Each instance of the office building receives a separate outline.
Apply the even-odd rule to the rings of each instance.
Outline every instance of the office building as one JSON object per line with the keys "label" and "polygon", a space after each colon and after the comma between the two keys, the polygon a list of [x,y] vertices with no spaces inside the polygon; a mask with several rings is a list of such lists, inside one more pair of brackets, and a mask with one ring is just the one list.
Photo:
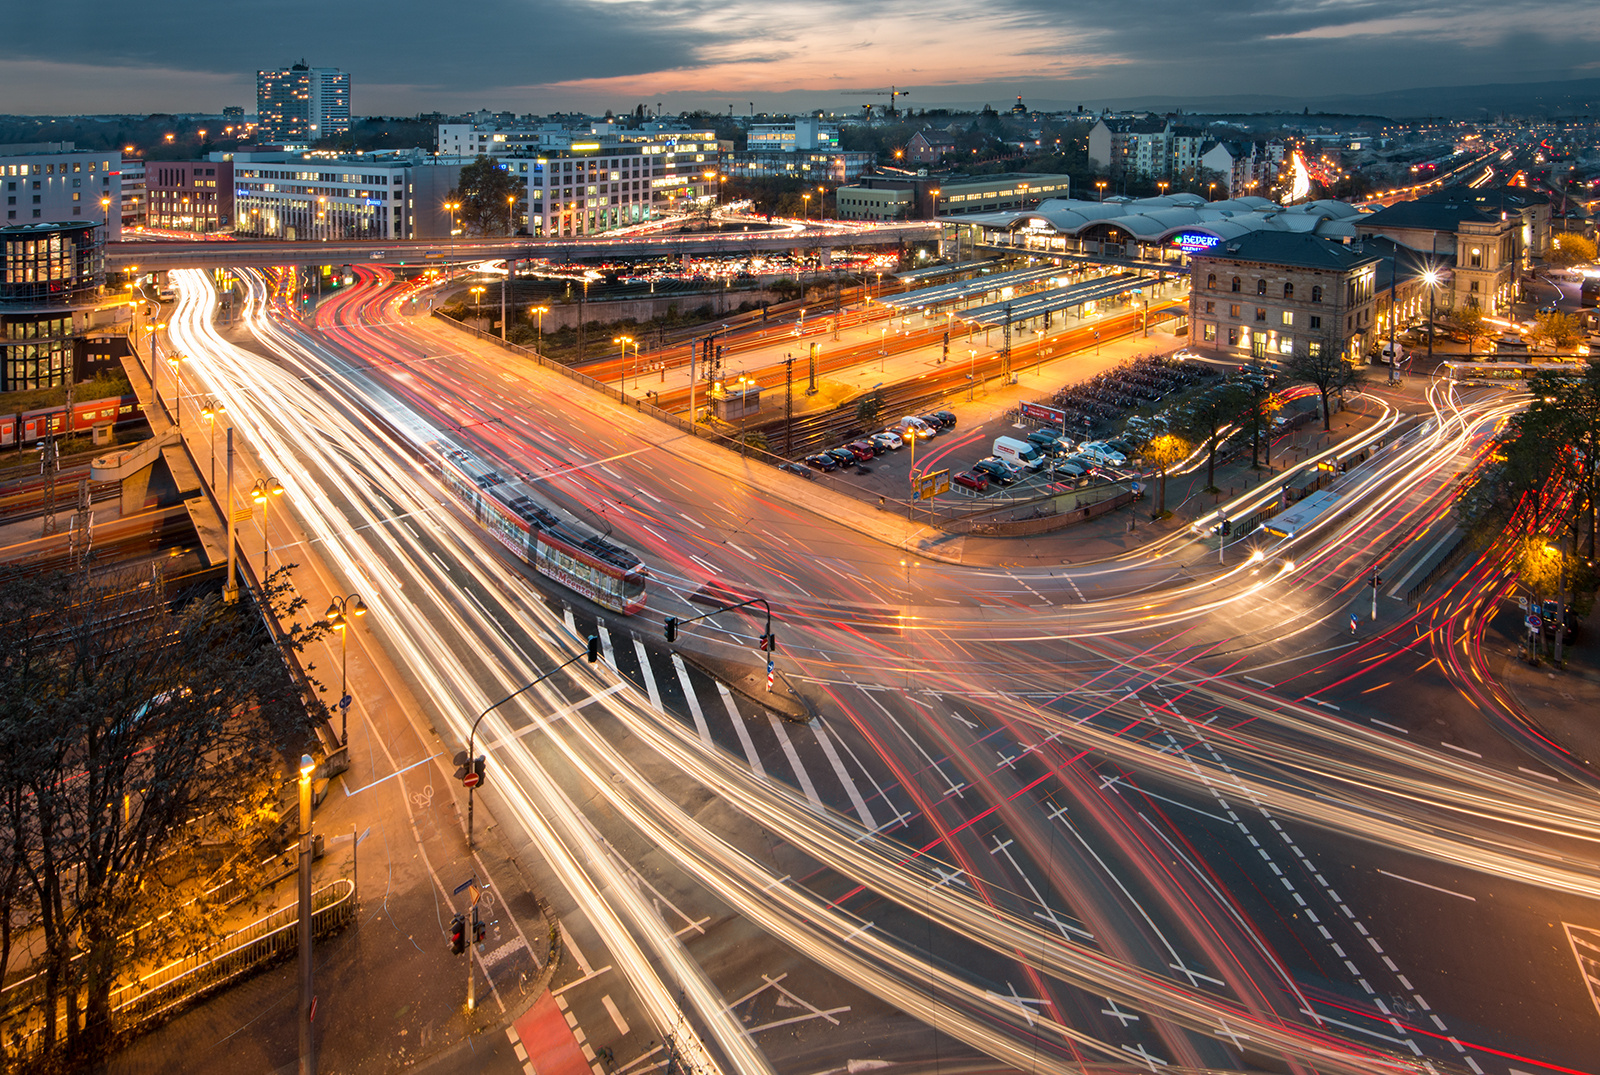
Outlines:
{"label": "office building", "polygon": [[228,161],[155,161],[148,164],[145,171],[146,223],[149,228],[203,233],[233,230],[235,193],[233,164]]}
{"label": "office building", "polygon": [[4,226],[59,222],[103,222],[111,225],[105,241],[118,241],[121,236],[121,156],[116,152],[76,150],[73,142],[0,145],[0,184],[4,189]]}
{"label": "office building", "polygon": [[0,226],[0,392],[57,387],[83,379],[88,352],[87,332],[104,283],[103,225],[93,219],[79,222],[41,222]]}
{"label": "office building", "polygon": [[752,124],[748,131],[747,149],[751,152],[775,151],[780,152],[813,151],[833,151],[839,148],[839,128],[837,124],[823,122],[819,117],[810,116],[779,124]]}
{"label": "office building", "polygon": [[1028,173],[1006,173],[980,176],[867,176],[854,185],[840,187],[835,196],[840,218],[873,221],[940,218],[1020,209],[1044,199],[1069,197],[1071,180],[1064,174]]}
{"label": "office building", "polygon": [[349,133],[351,110],[350,75],[335,68],[310,68],[303,61],[286,69],[258,72],[258,124],[255,135],[260,142],[272,144],[309,144],[321,139]]}
{"label": "office building", "polygon": [[267,151],[211,154],[214,164],[228,163],[232,170],[234,229],[237,235],[291,240],[437,238],[450,235],[450,216],[444,206],[459,177],[461,162],[435,158],[420,150],[342,155],[323,152]]}

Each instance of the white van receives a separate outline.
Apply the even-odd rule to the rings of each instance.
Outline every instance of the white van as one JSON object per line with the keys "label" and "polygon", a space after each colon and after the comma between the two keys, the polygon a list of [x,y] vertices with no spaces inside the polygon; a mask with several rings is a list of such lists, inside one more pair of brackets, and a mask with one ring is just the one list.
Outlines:
{"label": "white van", "polygon": [[935,435],[935,431],[929,424],[914,416],[903,416],[892,429],[904,438],[909,435],[921,439],[931,438]]}
{"label": "white van", "polygon": [[1037,471],[1044,464],[1045,458],[1037,446],[1029,442],[1011,437],[1002,436],[995,439],[993,446],[993,454],[1001,459],[1014,465]]}

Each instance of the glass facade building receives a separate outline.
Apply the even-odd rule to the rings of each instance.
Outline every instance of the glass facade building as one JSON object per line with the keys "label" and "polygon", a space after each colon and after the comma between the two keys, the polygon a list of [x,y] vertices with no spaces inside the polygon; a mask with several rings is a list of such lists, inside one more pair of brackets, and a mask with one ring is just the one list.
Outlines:
{"label": "glass facade building", "polygon": [[84,319],[95,304],[104,278],[104,256],[101,227],[92,223],[53,223],[0,227],[0,392],[66,385],[74,374],[75,337],[82,334],[75,326],[75,309]]}

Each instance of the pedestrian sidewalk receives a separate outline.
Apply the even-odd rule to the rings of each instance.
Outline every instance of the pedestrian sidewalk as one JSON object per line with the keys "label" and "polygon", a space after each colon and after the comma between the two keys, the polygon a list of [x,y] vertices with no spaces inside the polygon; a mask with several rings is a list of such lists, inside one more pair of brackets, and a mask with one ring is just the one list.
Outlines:
{"label": "pedestrian sidewalk", "polygon": [[1495,640],[1505,642],[1491,650],[1489,665],[1495,679],[1507,687],[1528,718],[1545,736],[1573,754],[1577,762],[1592,773],[1600,758],[1600,727],[1593,717],[1600,712],[1600,604],[1596,603],[1586,620],[1576,622],[1573,643],[1564,647],[1565,669],[1559,669],[1546,662],[1535,666],[1526,660],[1518,643],[1503,636]]}

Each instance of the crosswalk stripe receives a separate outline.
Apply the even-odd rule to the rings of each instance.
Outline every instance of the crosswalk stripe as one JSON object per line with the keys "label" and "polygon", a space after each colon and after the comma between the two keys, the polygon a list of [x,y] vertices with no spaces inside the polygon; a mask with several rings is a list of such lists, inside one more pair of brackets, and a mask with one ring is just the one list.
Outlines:
{"label": "crosswalk stripe", "polygon": [[702,743],[709,749],[713,744],[706,720],[700,706],[686,667],[678,654],[674,653],[671,659],[684,692],[685,697]]}
{"label": "crosswalk stripe", "polygon": [[864,826],[870,831],[876,831],[877,825],[856,785],[845,769],[835,748],[819,721],[813,724],[812,730],[822,750],[843,786]]}
{"label": "crosswalk stripe", "polygon": [[580,637],[572,608],[565,604],[563,607],[565,625],[571,634],[575,637]]}
{"label": "crosswalk stripe", "polygon": [[723,683],[716,681],[716,686],[728,712],[731,721],[753,771],[760,776],[766,776],[765,771],[756,752],[744,719],[737,709],[731,693]]}
{"label": "crosswalk stripe", "polygon": [[633,642],[638,660],[643,674],[648,695],[652,707],[659,711],[664,711],[659,692],[653,673],[652,667],[644,644],[638,637],[634,637]]}
{"label": "crosswalk stripe", "polygon": [[610,633],[604,622],[597,622],[597,631],[602,643],[602,651],[605,663],[613,672],[618,671]]}
{"label": "crosswalk stripe", "polygon": [[772,712],[767,712],[767,717],[772,726],[781,746],[793,769],[803,791],[811,802],[820,809],[823,805],[810,777],[802,764],[799,756],[782,722]]}

